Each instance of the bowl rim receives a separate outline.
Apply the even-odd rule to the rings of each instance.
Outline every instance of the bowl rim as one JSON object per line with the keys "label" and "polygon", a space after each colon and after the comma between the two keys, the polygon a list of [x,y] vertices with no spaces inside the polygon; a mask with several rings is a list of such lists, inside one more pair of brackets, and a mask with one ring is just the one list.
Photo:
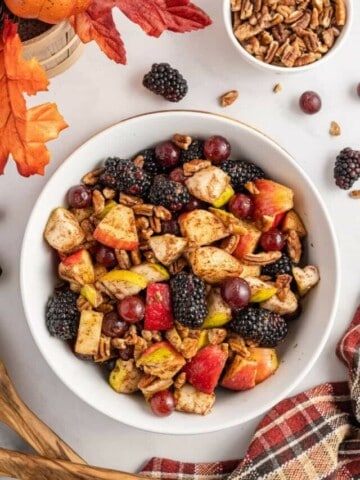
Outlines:
{"label": "bowl rim", "polygon": [[[113,420],[144,431],[161,434],[181,435],[204,434],[213,432],[240,425],[268,412],[273,406],[287,397],[305,377],[319,357],[328,339],[334,323],[339,301],[340,289],[340,280],[341,274],[339,249],[335,230],[325,204],[311,179],[286,149],[264,132],[244,122],[225,115],[194,109],[174,109],[172,110],[161,110],[138,114],[116,122],[100,130],[79,145],[70,153],[53,173],[43,187],[33,207],[24,232],[20,257],[20,287],[22,303],[26,321],[34,341],[46,362],[54,373],[71,392],[91,407]],[[241,417],[240,421],[234,417],[220,425],[208,425],[204,424],[199,428],[189,428],[185,431],[169,431],[163,422],[154,422],[144,427],[128,418],[120,419],[96,405],[80,391],[74,389],[72,382],[68,381],[61,368],[51,359],[46,348],[38,339],[33,322],[29,320],[31,316],[30,307],[27,302],[25,293],[28,289],[26,285],[26,270],[24,266],[27,246],[27,238],[30,233],[32,222],[38,208],[42,201],[42,197],[47,193],[48,185],[58,172],[65,169],[76,153],[107,131],[112,129],[121,124],[146,117],[155,117],[165,115],[182,115],[185,114],[196,115],[200,118],[212,117],[221,119],[233,124],[237,124],[246,129],[250,130],[263,137],[286,156],[288,160],[292,165],[307,181],[318,201],[330,232],[334,253],[333,261],[336,274],[332,305],[328,321],[316,349],[313,350],[311,357],[299,374],[278,393],[265,402],[255,413],[246,413]]]}
{"label": "bowl rim", "polygon": [[256,58],[248,52],[246,50],[236,38],[232,28],[230,4],[230,0],[223,0],[222,14],[226,32],[232,44],[244,59],[255,67],[260,68],[266,71],[281,74],[287,73],[291,74],[298,73],[302,73],[316,68],[318,64],[322,65],[327,61],[332,58],[334,54],[340,50],[348,38],[353,22],[353,0],[344,0],[347,7],[347,20],[340,34],[332,48],[318,60],[310,64],[297,67],[285,67],[276,65],[268,64]]}

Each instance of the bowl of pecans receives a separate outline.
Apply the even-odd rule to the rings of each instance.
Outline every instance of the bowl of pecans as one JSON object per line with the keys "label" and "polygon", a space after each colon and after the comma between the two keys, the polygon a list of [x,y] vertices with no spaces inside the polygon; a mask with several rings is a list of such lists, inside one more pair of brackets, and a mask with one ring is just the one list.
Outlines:
{"label": "bowl of pecans", "polygon": [[226,30],[231,41],[244,60],[257,67],[277,73],[290,73],[307,71],[333,57],[340,49],[348,35],[352,21],[352,0],[223,0],[223,14]]}
{"label": "bowl of pecans", "polygon": [[198,111],[177,110],[145,114],[122,121],[101,132],[79,147],[59,168],[45,186],[32,211],[23,240],[20,278],[22,298],[27,321],[35,342],[49,365],[67,387],[89,405],[117,421],[148,431],[169,434],[199,434],[238,425],[263,413],[286,396],[307,374],[324,346],[333,323],[339,291],[339,259],[334,231],[320,195],[293,158],[273,140],[252,127],[227,117]]}

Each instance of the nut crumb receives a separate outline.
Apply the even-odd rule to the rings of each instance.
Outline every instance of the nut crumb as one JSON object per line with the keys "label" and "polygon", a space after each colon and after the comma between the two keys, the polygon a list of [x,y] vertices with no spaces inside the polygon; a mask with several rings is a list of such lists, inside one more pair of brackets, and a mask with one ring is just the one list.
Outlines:
{"label": "nut crumb", "polygon": [[351,190],[353,191],[349,192],[349,195],[351,198],[358,199],[360,198],[360,190]]}
{"label": "nut crumb", "polygon": [[273,92],[276,93],[278,93],[282,91],[282,89],[283,89],[281,84],[279,83],[277,83],[273,88]]}
{"label": "nut crumb", "polygon": [[340,125],[336,122],[335,121],[331,121],[330,129],[329,131],[330,135],[334,136],[338,136],[341,135],[341,129]]}
{"label": "nut crumb", "polygon": [[220,98],[220,103],[222,107],[226,107],[229,106],[234,103],[237,99],[239,95],[239,92],[236,90],[232,90],[223,94]]}

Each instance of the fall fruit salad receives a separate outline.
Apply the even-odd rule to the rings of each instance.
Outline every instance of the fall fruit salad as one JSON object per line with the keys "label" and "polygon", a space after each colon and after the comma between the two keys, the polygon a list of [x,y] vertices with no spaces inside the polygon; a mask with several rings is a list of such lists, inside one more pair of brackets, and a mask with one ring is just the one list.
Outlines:
{"label": "fall fruit salad", "polygon": [[176,133],[172,138],[140,151],[131,159],[113,157],[106,159],[103,166],[85,175],[81,184],[72,186],[67,193],[67,205],[55,208],[50,214],[44,233],[46,241],[58,254],[58,275],[61,280],[48,300],[46,308],[46,324],[50,334],[68,342],[78,358],[95,362],[107,369],[109,385],[117,392],[129,394],[140,390],[155,415],[166,416],[175,410],[206,415],[214,406],[216,389],[222,388],[237,391],[251,389],[274,373],[278,367],[276,347],[287,335],[289,322],[301,313],[301,298],[319,281],[318,267],[302,263],[307,231],[294,206],[294,193],[292,189],[273,180],[260,168],[249,161],[232,159],[230,143],[219,134],[203,140]]}

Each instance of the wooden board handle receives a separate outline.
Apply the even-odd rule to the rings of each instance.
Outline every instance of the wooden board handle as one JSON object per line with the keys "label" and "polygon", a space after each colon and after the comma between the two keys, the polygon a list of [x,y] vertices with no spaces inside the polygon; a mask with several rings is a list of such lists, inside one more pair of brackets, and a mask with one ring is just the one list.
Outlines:
{"label": "wooden board handle", "polygon": [[144,480],[144,477],[113,470],[72,463],[68,461],[50,459],[34,455],[30,455],[0,448],[0,475],[26,480],[42,479],[43,480],[131,480],[140,479]]}
{"label": "wooden board handle", "polygon": [[68,460],[80,464],[87,463],[80,457],[59,437],[29,409],[21,399],[17,393],[2,361],[0,359],[0,419],[16,432],[39,454],[51,459],[59,459]]}

